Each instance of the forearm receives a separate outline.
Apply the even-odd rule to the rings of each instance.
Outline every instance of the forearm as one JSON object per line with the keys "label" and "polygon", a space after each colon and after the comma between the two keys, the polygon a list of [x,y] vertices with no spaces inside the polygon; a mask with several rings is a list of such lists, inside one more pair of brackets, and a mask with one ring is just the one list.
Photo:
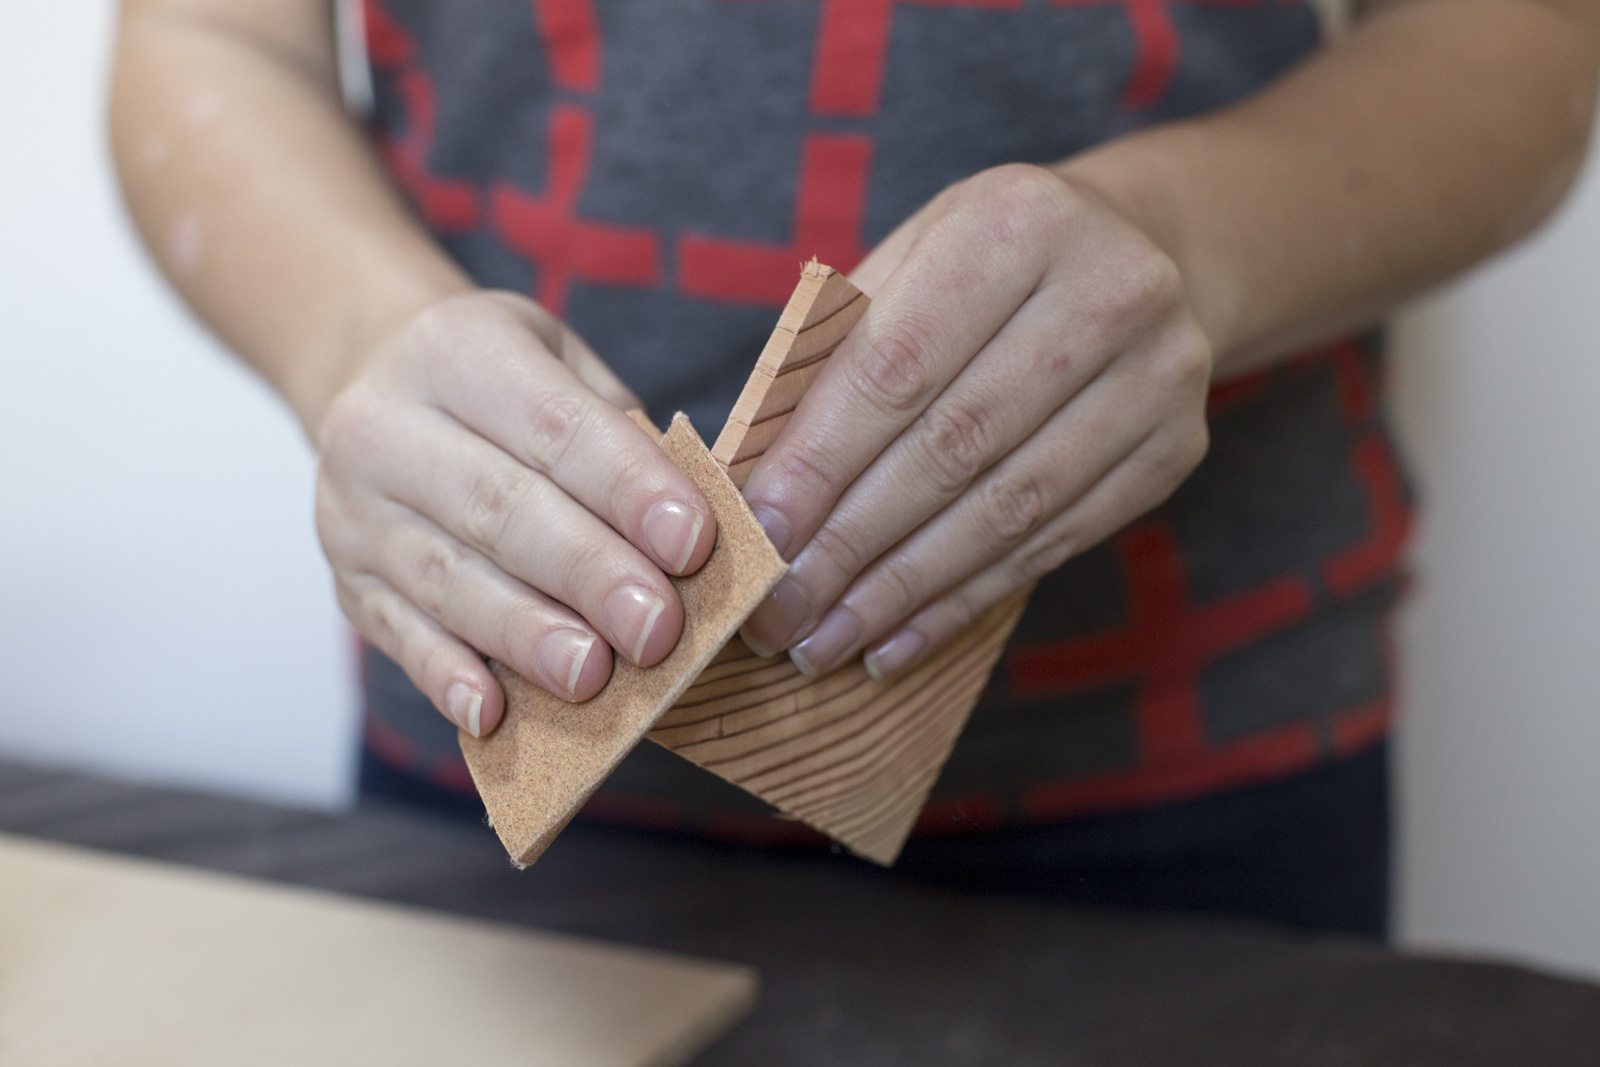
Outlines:
{"label": "forearm", "polygon": [[213,0],[127,0],[123,7],[111,111],[112,143],[125,194],[150,252],[189,304],[284,396],[313,437],[327,405],[363,353],[423,308],[469,286],[468,281],[408,215],[339,99],[329,12],[323,0],[248,2]]}
{"label": "forearm", "polygon": [[1152,129],[1067,162],[1060,169],[1100,190],[1156,240],[1180,266],[1202,327],[1213,344],[1218,378],[1240,373],[1301,346],[1372,321],[1400,300],[1443,279],[1526,233],[1553,209],[1581,166],[1593,108],[1600,21],[1591,0],[1549,5],[1531,0],[1400,0],[1363,21],[1351,37],[1240,106],[1196,120]]}

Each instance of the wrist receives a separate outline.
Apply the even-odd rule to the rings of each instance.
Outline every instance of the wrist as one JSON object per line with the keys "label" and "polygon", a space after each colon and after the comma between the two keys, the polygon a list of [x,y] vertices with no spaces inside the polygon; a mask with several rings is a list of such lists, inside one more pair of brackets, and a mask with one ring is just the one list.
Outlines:
{"label": "wrist", "polygon": [[1182,123],[1127,136],[1064,161],[1053,168],[1063,179],[1091,190],[1166,254],[1178,268],[1192,312],[1211,347],[1219,370],[1241,335],[1239,288],[1224,258],[1198,242],[1196,228],[1186,224],[1185,191],[1193,186],[1195,162],[1190,152],[1197,131]]}
{"label": "wrist", "polygon": [[437,262],[415,265],[407,271],[372,272],[367,289],[351,295],[344,319],[293,362],[294,372],[281,384],[283,393],[312,443],[319,441],[322,421],[332,401],[362,373],[389,341],[404,331],[429,307],[476,289],[474,284],[454,263],[440,256]]}

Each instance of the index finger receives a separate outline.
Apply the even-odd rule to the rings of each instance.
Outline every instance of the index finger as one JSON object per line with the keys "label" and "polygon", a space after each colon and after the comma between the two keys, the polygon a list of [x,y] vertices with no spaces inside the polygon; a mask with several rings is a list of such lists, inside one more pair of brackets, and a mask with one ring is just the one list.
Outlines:
{"label": "index finger", "polygon": [[716,538],[715,518],[694,482],[678,469],[627,414],[592,391],[572,369],[546,351],[535,329],[515,319],[493,323],[474,315],[469,321],[450,325],[452,347],[464,354],[441,374],[439,361],[429,363],[429,388],[445,411],[532,470],[540,472],[650,558],[667,574],[682,575],[696,571],[708,558]]}
{"label": "index finger", "polygon": [[865,314],[839,346],[746,481],[743,494],[782,556],[792,560],[818,530],[848,486],[922,413],[1033,292],[1044,271],[1044,261],[1022,237],[1023,218],[976,211],[971,204],[958,203],[917,238]]}

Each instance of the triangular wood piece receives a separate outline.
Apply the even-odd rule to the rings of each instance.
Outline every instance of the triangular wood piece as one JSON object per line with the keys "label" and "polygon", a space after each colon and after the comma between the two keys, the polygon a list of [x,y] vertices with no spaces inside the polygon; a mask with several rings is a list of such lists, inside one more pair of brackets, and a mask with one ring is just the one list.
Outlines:
{"label": "triangular wood piece", "polygon": [[868,299],[835,271],[809,263],[716,445],[709,453],[681,414],[660,443],[705,492],[719,523],[718,545],[698,574],[674,582],[683,601],[686,628],[677,648],[659,665],[643,671],[617,657],[611,680],[596,698],[574,706],[495,664],[507,698],[506,714],[496,732],[481,741],[461,732],[461,747],[497,833],[518,865],[532,863],[641,736],[652,739],[839,841],[862,857],[887,865],[896,859],[1032,591],[1023,590],[997,605],[934,656],[885,682],[872,681],[859,660],[819,680],[807,679],[786,657],[758,658],[734,634],[786,570],[737,491],[835,349],[868,307]]}
{"label": "triangular wood piece", "polygon": [[[988,612],[937,654],[884,682],[872,680],[859,660],[821,679],[807,679],[786,656],[762,660],[735,637],[648,737],[830,836],[860,856],[888,866],[897,857],[1026,604],[1031,589],[1018,592]],[[869,305],[869,299],[838,273],[813,261],[805,270],[712,452],[740,487],[832,353]]]}
{"label": "triangular wood piece", "polygon": [[718,541],[708,561],[694,576],[673,580],[683,605],[685,628],[676,648],[660,663],[644,671],[616,656],[611,678],[599,695],[581,704],[568,703],[496,663],[495,672],[506,694],[506,711],[499,728],[482,740],[460,731],[460,746],[493,826],[515,863],[523,866],[535,860],[612,770],[712,661],[787,569],[727,476],[685,418],[679,414],[660,444],[670,459],[693,478],[712,507],[718,526]]}

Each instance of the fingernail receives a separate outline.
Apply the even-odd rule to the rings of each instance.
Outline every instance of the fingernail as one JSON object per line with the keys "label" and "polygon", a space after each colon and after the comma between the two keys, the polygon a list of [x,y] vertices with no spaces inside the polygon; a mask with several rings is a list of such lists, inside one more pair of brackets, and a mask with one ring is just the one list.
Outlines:
{"label": "fingernail", "polygon": [[790,651],[792,662],[807,676],[814,677],[835,667],[861,638],[861,625],[852,613],[842,608],[831,611],[808,637]]}
{"label": "fingernail", "polygon": [[604,615],[615,646],[627,650],[632,661],[639,664],[655,627],[665,608],[665,603],[659,596],[641,586],[629,585],[618,588],[607,598]]}
{"label": "fingernail", "polygon": [[547,634],[540,643],[538,654],[539,663],[547,678],[564,685],[566,695],[573,698],[584,667],[596,639],[595,635],[572,629],[560,629]]}
{"label": "fingernail", "polygon": [[759,654],[767,656],[785,648],[795,633],[810,615],[809,599],[796,583],[785,576],[746,622],[744,629],[746,643]]}
{"label": "fingernail", "polygon": [[481,715],[483,696],[478,690],[463,682],[456,682],[449,686],[446,693],[446,708],[453,721],[461,728],[476,738],[481,736]]}
{"label": "fingernail", "polygon": [[870,677],[879,682],[902,669],[922,655],[927,646],[926,638],[917,631],[908,629],[900,632],[876,648],[866,653],[864,657],[864,665]]}
{"label": "fingernail", "polygon": [[683,572],[692,557],[706,520],[702,512],[681,501],[668,500],[656,503],[647,512],[643,526],[645,539],[653,552],[677,574]]}
{"label": "fingernail", "polygon": [[765,533],[768,539],[783,558],[787,559],[789,544],[792,535],[786,520],[776,511],[767,507],[755,507],[752,512]]}

